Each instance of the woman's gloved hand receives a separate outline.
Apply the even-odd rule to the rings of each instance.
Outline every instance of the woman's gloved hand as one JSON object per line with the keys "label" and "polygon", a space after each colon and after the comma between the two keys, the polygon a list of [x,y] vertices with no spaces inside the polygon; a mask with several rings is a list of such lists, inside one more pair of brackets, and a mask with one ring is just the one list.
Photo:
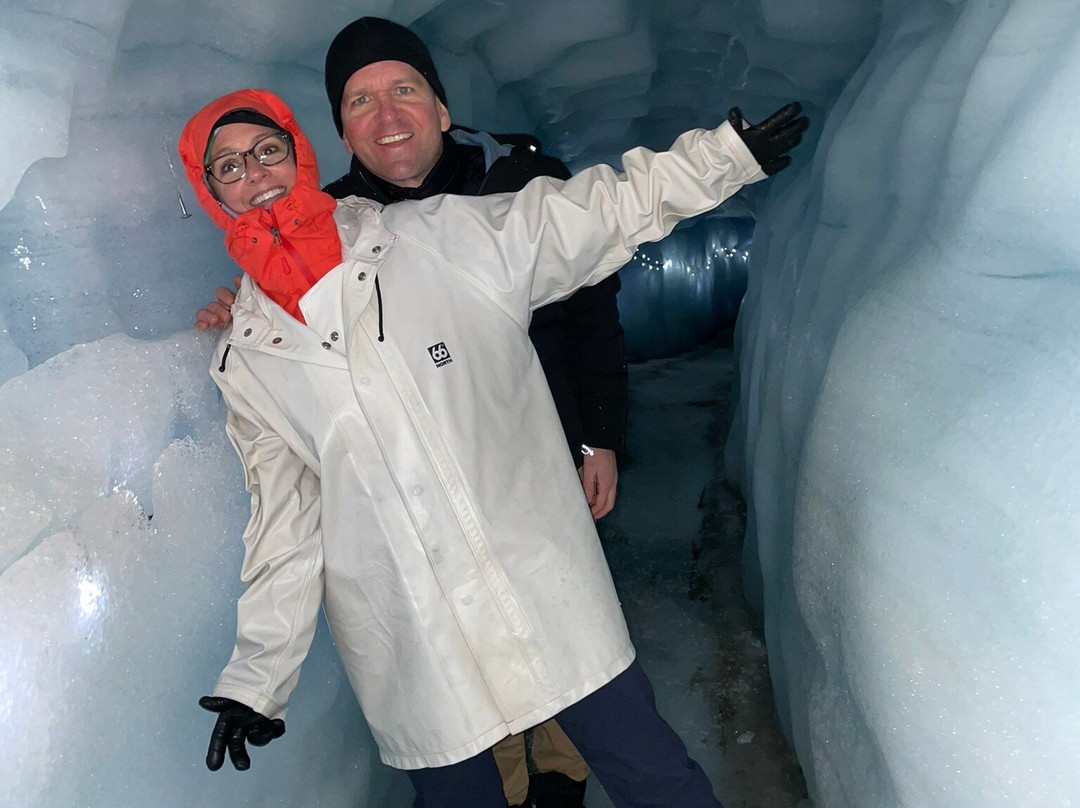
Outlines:
{"label": "woman's gloved hand", "polygon": [[218,715],[211,737],[206,763],[210,771],[217,771],[223,765],[226,747],[233,765],[237,770],[244,771],[250,768],[250,759],[246,751],[245,740],[255,746],[264,746],[285,733],[285,725],[282,719],[270,719],[247,706],[229,698],[206,696],[199,699],[199,706]]}
{"label": "woman's gloved hand", "polygon": [[803,132],[808,128],[809,122],[808,118],[800,115],[802,108],[798,102],[792,102],[783,107],[763,122],[753,126],[746,123],[739,108],[735,107],[728,112],[728,120],[743,140],[765,173],[771,176],[787,167],[792,162],[788,152],[801,142]]}

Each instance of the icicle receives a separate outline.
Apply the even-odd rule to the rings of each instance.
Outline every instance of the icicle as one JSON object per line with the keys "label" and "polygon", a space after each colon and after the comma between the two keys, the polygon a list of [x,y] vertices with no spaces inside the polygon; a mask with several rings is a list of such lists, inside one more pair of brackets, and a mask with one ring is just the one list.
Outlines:
{"label": "icicle", "polygon": [[162,135],[162,145],[173,181],[181,211],[181,218],[186,219],[190,218],[191,214],[186,207],[180,188],[178,179],[169,149],[166,136]]}

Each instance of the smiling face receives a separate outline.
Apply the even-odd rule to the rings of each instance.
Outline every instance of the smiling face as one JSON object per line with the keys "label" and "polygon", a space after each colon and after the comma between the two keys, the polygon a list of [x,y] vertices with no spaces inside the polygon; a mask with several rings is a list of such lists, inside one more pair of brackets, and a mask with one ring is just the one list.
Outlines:
{"label": "smiling face", "polygon": [[403,187],[418,187],[442,155],[442,134],[451,126],[448,111],[419,72],[408,64],[396,61],[379,61],[355,71],[346,84],[341,103],[341,113],[346,150],[371,172],[382,179]]}
{"label": "smiling face", "polygon": [[[288,158],[278,164],[268,166],[261,164],[254,155],[246,155],[241,158],[244,176],[236,182],[223,183],[210,176],[208,181],[217,198],[232,211],[239,214],[258,207],[269,208],[273,201],[289,193],[296,182],[297,174],[295,155],[291,153]],[[280,130],[252,123],[231,123],[220,128],[215,139],[207,162],[211,163],[230,153],[242,153],[252,149],[259,140]]]}

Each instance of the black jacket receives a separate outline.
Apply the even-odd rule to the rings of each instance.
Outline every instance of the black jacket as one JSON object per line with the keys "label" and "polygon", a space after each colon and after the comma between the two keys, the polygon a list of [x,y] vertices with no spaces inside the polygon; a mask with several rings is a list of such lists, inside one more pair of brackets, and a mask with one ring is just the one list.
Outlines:
{"label": "black jacket", "polygon": [[[544,369],[574,461],[581,466],[581,444],[620,451],[624,447],[627,411],[627,371],[623,353],[623,331],[619,323],[616,295],[620,285],[616,274],[594,286],[583,288],[567,299],[535,310],[529,334]],[[442,193],[481,195],[519,190],[530,180],[541,175],[567,179],[570,172],[560,160],[541,153],[538,141],[526,135],[491,135],[456,126],[444,138],[444,154],[419,188],[402,188],[371,175],[354,157],[348,173],[323,189],[336,198],[354,195],[389,204],[408,199],[420,199]]]}

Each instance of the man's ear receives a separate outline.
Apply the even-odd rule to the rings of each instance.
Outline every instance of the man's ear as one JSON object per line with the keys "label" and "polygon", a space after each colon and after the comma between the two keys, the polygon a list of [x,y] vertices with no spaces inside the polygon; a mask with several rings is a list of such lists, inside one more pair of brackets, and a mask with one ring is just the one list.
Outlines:
{"label": "man's ear", "polygon": [[440,128],[442,132],[447,132],[451,125],[451,119],[447,108],[441,100],[437,100],[439,111]]}
{"label": "man's ear", "polygon": [[347,154],[353,155],[354,153],[349,142],[344,136],[343,139],[344,148]]}

